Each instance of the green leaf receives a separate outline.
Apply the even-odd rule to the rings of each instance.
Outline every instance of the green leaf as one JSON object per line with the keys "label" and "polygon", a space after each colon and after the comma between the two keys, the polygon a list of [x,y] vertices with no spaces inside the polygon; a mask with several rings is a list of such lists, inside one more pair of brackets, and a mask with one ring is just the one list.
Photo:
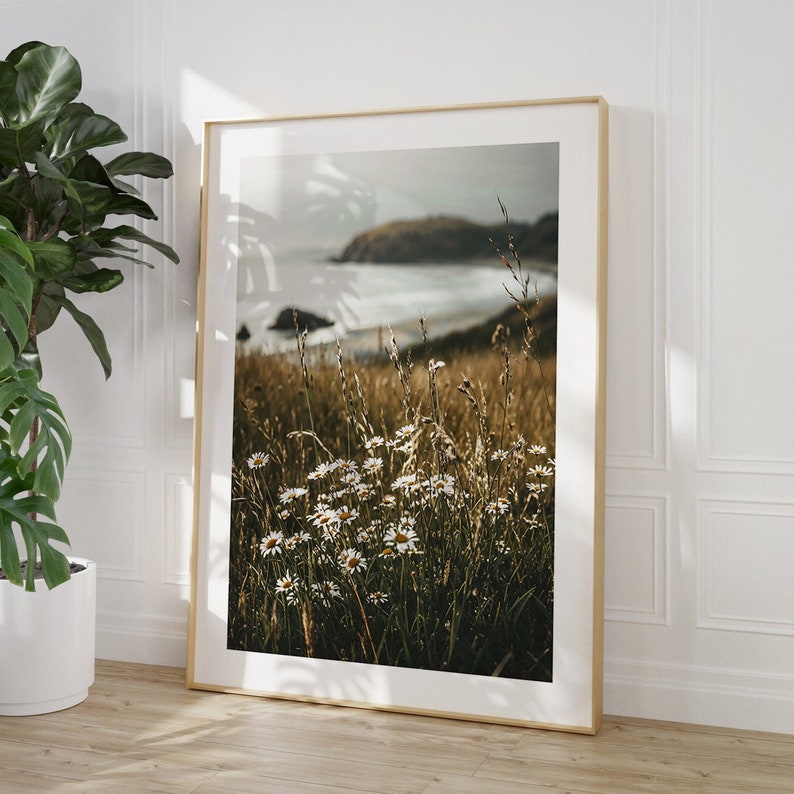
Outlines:
{"label": "green leaf", "polygon": [[40,174],[48,179],[52,179],[62,184],[68,181],[66,175],[42,152],[36,152],[33,160]]}
{"label": "green leaf", "polygon": [[[16,351],[13,345],[7,336],[5,332],[0,333],[0,365],[8,366],[12,364],[16,357]],[[2,310],[1,305],[0,310]]]}
{"label": "green leaf", "polygon": [[95,147],[108,146],[126,141],[127,137],[118,124],[105,116],[94,113],[87,105],[75,104],[68,107],[74,110],[60,118],[56,119],[49,128],[48,133],[51,143],[50,158],[54,161],[62,161]]}
{"label": "green leaf", "polygon": [[62,281],[65,288],[76,293],[84,293],[88,292],[101,293],[107,292],[119,286],[124,280],[124,276],[121,271],[112,269],[102,268],[90,274],[71,277]]}
{"label": "green leaf", "polygon": [[36,344],[34,340],[28,339],[27,343],[14,362],[14,367],[18,370],[30,369],[34,371],[40,380],[43,376],[39,352]]}
{"label": "green leaf", "polygon": [[12,301],[19,305],[20,311],[29,317],[31,309],[33,285],[30,273],[13,254],[9,253],[8,249],[4,249],[2,239],[4,232],[0,231],[0,287]]}
{"label": "green leaf", "polygon": [[142,218],[150,220],[157,220],[157,216],[149,205],[141,199],[125,194],[115,194],[111,199],[106,208],[106,214],[125,215],[135,215]]}
{"label": "green leaf", "polygon": [[35,119],[42,118],[49,122],[57,116],[63,106],[72,101],[80,92],[82,85],[82,77],[79,65],[72,55],[63,47],[53,47],[43,43],[26,51],[15,66],[18,73],[16,91],[19,107],[17,115],[13,121],[17,124],[22,124]]}
{"label": "green leaf", "polygon": [[16,255],[32,266],[33,262],[32,255],[24,242],[15,230],[11,221],[0,215],[0,226],[5,227],[0,229],[0,247],[12,250]]}
{"label": "green leaf", "polygon": [[13,63],[7,60],[5,61],[0,61],[0,116],[6,124],[8,118],[7,114],[16,112],[18,105],[16,97],[16,89],[17,73]]}
{"label": "green leaf", "polygon": [[56,279],[61,275],[69,273],[73,268],[77,259],[74,247],[69,241],[55,238],[44,242],[31,242],[27,244],[33,256],[36,274],[45,279]]}
{"label": "green leaf", "polygon": [[[18,548],[13,529],[13,514],[9,511],[4,511],[0,501],[0,564],[8,580],[19,587],[23,585]],[[0,468],[0,477],[3,472]]]}
{"label": "green leaf", "polygon": [[24,228],[26,209],[31,203],[29,199],[32,194],[20,172],[15,171],[0,183],[0,213],[9,218],[13,221],[13,228]]}
{"label": "green leaf", "polygon": [[47,330],[53,325],[62,308],[53,295],[64,295],[64,289],[62,285],[53,283],[47,283],[40,295],[38,305],[36,311],[36,326],[38,335]]}
{"label": "green leaf", "polygon": [[[16,468],[13,457],[0,451],[0,564],[9,581],[18,586],[23,585],[19,556],[14,527],[18,528],[29,552],[28,557],[34,559],[39,556],[45,583],[49,589],[69,579],[69,561],[62,552],[51,545],[52,541],[68,543],[68,538],[64,530],[56,524],[34,519],[31,514],[38,513],[54,519],[54,501],[44,496],[27,496],[32,484],[32,477],[19,478],[16,474]],[[29,581],[26,589],[34,589],[33,581]]]}
{"label": "green leaf", "polygon": [[125,225],[105,228],[93,232],[90,236],[101,245],[105,246],[113,240],[120,238],[137,242],[150,246],[164,255],[169,259],[175,263],[179,263],[179,258],[175,251],[169,246],[165,244],[155,240],[131,226]]}
{"label": "green leaf", "polygon": [[41,41],[33,40],[21,44],[10,52],[7,57],[7,62],[14,66],[18,65],[21,59],[28,51],[45,45]]}
{"label": "green leaf", "polygon": [[115,158],[104,166],[110,175],[139,175],[150,178],[170,178],[173,174],[173,169],[169,160],[164,157],[152,153],[138,152],[128,152]]}
{"label": "green leaf", "polygon": [[78,227],[100,225],[108,212],[107,208],[113,199],[113,194],[110,188],[96,183],[69,178],[42,152],[36,152],[34,156],[34,162],[41,175],[62,184],[71,211]]}
{"label": "green leaf", "polygon": [[28,325],[32,307],[33,281],[27,268],[33,261],[31,253],[16,233],[8,219],[0,215],[0,316],[3,320],[0,330],[0,369],[4,369],[13,363],[18,353],[26,344],[28,335]]}
{"label": "green leaf", "polygon": [[[7,370],[2,373],[0,381],[0,415],[8,427],[8,449],[16,457],[16,473],[21,479],[32,475],[33,479],[30,490],[54,500],[59,497],[66,465],[71,452],[72,438],[61,409],[54,397],[41,389],[38,374],[32,370]],[[37,438],[25,449],[35,420],[40,424]],[[47,514],[46,509],[37,511]]]}
{"label": "green leaf", "polygon": [[[17,303],[6,290],[0,287],[0,314],[6,327],[7,332],[16,343],[17,350],[22,350],[27,342],[28,334],[28,318],[20,309]],[[0,367],[5,367],[12,363],[16,355],[15,349],[10,350],[11,358],[7,358],[9,352],[3,350],[0,344]],[[4,332],[0,337],[0,343],[9,344]]]}
{"label": "green leaf", "polygon": [[9,169],[17,167],[22,163],[29,162],[34,152],[42,145],[44,140],[43,135],[44,124],[43,120],[35,120],[28,124],[16,127],[0,129],[0,163]]}
{"label": "green leaf", "polygon": [[111,357],[108,351],[104,335],[96,323],[91,317],[80,310],[65,296],[53,296],[52,300],[68,312],[77,323],[90,343],[102,366],[106,380],[110,377],[112,369]]}

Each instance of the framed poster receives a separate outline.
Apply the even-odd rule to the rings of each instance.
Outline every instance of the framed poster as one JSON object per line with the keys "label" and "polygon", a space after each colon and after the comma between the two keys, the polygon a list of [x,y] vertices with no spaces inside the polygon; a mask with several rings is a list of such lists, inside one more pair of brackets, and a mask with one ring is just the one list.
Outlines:
{"label": "framed poster", "polygon": [[196,410],[195,511],[188,686],[595,733],[601,717],[603,563],[607,105],[598,98],[206,123],[205,135]]}

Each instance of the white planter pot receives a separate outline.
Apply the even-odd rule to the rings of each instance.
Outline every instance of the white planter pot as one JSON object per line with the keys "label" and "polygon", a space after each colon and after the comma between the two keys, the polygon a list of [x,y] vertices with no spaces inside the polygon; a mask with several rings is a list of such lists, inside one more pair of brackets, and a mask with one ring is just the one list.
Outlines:
{"label": "white planter pot", "polygon": [[73,562],[86,566],[84,570],[73,574],[70,580],[49,591],[43,581],[37,582],[37,592],[31,593],[6,581],[0,581],[0,715],[13,716],[49,713],[73,706],[85,699],[94,676],[96,593],[96,564],[88,559],[69,558]]}

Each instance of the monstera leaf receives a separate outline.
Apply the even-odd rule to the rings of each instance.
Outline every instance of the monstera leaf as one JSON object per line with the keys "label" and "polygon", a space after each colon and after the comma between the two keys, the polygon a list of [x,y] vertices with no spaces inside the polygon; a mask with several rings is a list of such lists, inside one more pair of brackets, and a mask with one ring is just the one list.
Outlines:
{"label": "monstera leaf", "polygon": [[[12,456],[0,449],[0,565],[9,581],[18,585],[23,584],[20,560],[14,529],[18,529],[23,536],[28,560],[39,560],[46,585],[51,588],[66,581],[70,574],[68,560],[63,552],[51,545],[52,540],[68,544],[68,537],[62,528],[54,523],[55,513],[53,499],[42,495],[30,495],[33,477],[32,473],[23,479],[18,476],[15,462]],[[34,566],[29,564],[25,581],[25,590],[34,590]],[[53,521],[41,521],[40,514]]]}
{"label": "monstera leaf", "polygon": [[33,284],[29,270],[33,265],[33,257],[30,251],[20,238],[7,218],[0,216],[0,323],[3,333],[0,333],[0,370],[9,367],[27,343],[33,290]]}
{"label": "monstera leaf", "polygon": [[[71,436],[56,398],[40,389],[38,374],[32,370],[16,370],[13,366],[0,371],[0,564],[9,581],[22,585],[22,575],[14,529],[20,533],[25,545],[28,560],[40,560],[46,586],[53,587],[69,578],[69,565],[64,553],[50,545],[51,541],[69,542],[66,533],[55,522],[55,501],[59,496],[65,468],[71,449]],[[32,564],[28,568],[25,589],[35,589]],[[34,424],[38,427],[34,438],[30,435]],[[40,515],[51,520],[42,522]]]}

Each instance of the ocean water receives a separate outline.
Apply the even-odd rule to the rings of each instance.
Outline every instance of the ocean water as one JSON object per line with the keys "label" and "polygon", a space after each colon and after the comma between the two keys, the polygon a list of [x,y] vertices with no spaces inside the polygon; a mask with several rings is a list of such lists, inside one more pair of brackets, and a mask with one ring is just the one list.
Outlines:
{"label": "ocean water", "polygon": [[[515,291],[517,287],[508,269],[498,263],[398,263],[394,264],[334,263],[305,254],[270,263],[241,261],[238,276],[237,327],[246,326],[251,336],[246,344],[272,352],[295,349],[294,333],[269,329],[282,309],[294,306],[332,321],[334,325],[309,333],[306,346],[339,340],[345,349],[360,352],[379,352],[392,331],[401,347],[420,339],[419,318],[425,316],[430,339],[475,325],[500,312],[511,304],[505,284]],[[542,296],[556,291],[556,275],[543,271],[524,268]]]}

